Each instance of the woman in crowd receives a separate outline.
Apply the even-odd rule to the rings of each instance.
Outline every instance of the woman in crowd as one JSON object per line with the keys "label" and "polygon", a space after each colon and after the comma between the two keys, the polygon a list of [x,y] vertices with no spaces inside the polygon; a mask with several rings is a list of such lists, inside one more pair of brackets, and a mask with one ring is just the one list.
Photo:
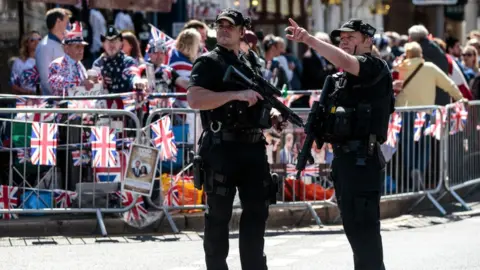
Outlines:
{"label": "woman in crowd", "polygon": [[130,56],[135,59],[137,63],[135,64],[139,65],[144,63],[143,56],[140,49],[140,44],[136,36],[131,32],[126,31],[128,32],[123,32],[122,35],[123,45],[122,50],[126,55]]}
{"label": "woman in crowd", "polygon": [[[196,29],[186,29],[181,31],[176,40],[175,47],[171,50],[168,65],[176,71],[181,78],[189,80],[193,63],[199,55],[199,50],[201,43],[201,35]],[[187,114],[185,123],[189,125],[188,142],[193,144],[195,135],[194,128],[195,119],[193,114]],[[186,97],[178,97],[175,105],[182,108],[189,108],[188,103]],[[177,93],[187,93],[187,89],[186,89],[177,85],[176,90]]]}
{"label": "woman in crowd", "polygon": [[475,47],[471,46],[467,46],[463,49],[462,54],[462,62],[464,66],[464,72],[467,78],[467,82],[470,84],[475,77],[475,76],[479,71],[479,64],[477,60],[478,58],[478,53]]}
{"label": "woman in crowd", "polygon": [[32,31],[25,34],[22,38],[19,53],[19,57],[14,60],[12,67],[10,81],[11,81],[12,89],[13,94],[32,94],[35,90],[35,88],[27,87],[23,85],[20,80],[23,71],[27,70],[34,69],[35,65],[35,59],[34,57],[36,48],[41,39],[40,34],[36,31]]}

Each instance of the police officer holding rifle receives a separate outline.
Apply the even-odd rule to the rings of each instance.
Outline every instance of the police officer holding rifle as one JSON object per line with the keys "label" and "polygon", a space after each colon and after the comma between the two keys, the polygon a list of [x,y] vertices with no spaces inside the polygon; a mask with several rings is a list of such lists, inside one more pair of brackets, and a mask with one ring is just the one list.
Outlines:
{"label": "police officer holding rifle", "polygon": [[376,29],[360,20],[350,20],[331,33],[332,40],[339,37],[340,43],[338,48],[313,37],[305,29],[298,26],[296,22],[290,19],[290,26],[286,28],[288,39],[305,43],[343,71],[326,80],[320,101],[314,104],[305,128],[309,145],[304,145],[296,168],[303,171],[307,159],[311,160],[306,151],[311,152],[311,143],[315,140],[319,149],[325,143],[332,143],[334,151],[334,157],[332,165],[332,173],[338,204],[341,211],[344,229],[353,251],[355,270],[384,270],[382,243],[380,232],[379,205],[384,176],[385,160],[379,146],[386,140],[390,114],[394,112],[394,102],[391,76],[387,64],[382,60],[371,55],[372,41]]}
{"label": "police officer holding rifle", "polygon": [[229,247],[229,223],[232,213],[232,206],[237,186],[243,210],[241,215],[239,245],[242,270],[262,270],[267,269],[264,251],[264,235],[269,205],[275,202],[276,195],[278,188],[275,180],[270,173],[266,152],[266,142],[262,130],[273,127],[280,129],[284,127],[284,118],[302,125],[301,119],[282,104],[278,104],[274,96],[278,90],[260,80],[260,66],[253,53],[243,54],[240,50],[240,42],[249,26],[250,20],[234,9],[225,9],[216,17],[215,27],[217,34],[217,45],[215,49],[199,57],[193,65],[187,95],[187,99],[191,108],[200,110],[203,132],[199,142],[199,147],[194,159],[194,180],[196,188],[203,188],[207,195],[207,209],[205,215],[205,227],[204,246],[207,270],[228,270],[227,259]]}

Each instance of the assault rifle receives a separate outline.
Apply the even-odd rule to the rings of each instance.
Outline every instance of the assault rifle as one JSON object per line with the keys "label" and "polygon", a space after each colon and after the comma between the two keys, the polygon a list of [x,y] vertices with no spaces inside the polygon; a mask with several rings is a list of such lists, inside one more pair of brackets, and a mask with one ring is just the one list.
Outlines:
{"label": "assault rifle", "polygon": [[322,138],[321,133],[325,131],[326,118],[328,113],[326,110],[326,104],[327,98],[334,89],[334,82],[333,77],[329,75],[326,79],[319,100],[314,102],[312,106],[311,110],[308,116],[306,124],[304,129],[307,136],[302,147],[301,151],[298,156],[296,167],[297,172],[296,176],[299,180],[303,169],[304,171],[308,161],[311,165],[315,162],[311,153],[311,149],[314,141],[316,142],[317,149],[321,149],[324,143],[324,139]]}
{"label": "assault rifle", "polygon": [[274,108],[279,111],[283,118],[295,125],[300,127],[304,127],[303,119],[281,102],[276,96],[281,96],[281,91],[271,84],[258,74],[254,74],[254,77],[251,79],[246,76],[233,66],[229,66],[227,69],[223,79],[224,82],[235,82],[242,85],[246,89],[251,89],[257,92]]}

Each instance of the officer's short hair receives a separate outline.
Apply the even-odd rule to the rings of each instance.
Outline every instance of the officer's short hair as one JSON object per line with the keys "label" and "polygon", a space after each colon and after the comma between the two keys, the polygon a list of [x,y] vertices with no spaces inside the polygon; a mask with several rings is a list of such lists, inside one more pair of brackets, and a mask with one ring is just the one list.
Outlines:
{"label": "officer's short hair", "polygon": [[408,29],[408,34],[411,40],[414,41],[419,41],[428,37],[429,33],[429,32],[425,26],[421,25],[414,25]]}
{"label": "officer's short hair", "polygon": [[62,8],[53,8],[55,9],[48,10],[46,13],[46,21],[47,29],[49,30],[53,29],[56,23],[57,19],[63,20],[65,16],[71,17],[72,16],[72,12],[66,9]]}
{"label": "officer's short hair", "polygon": [[410,42],[406,43],[404,47],[407,58],[411,58],[422,57],[422,52],[423,52],[421,47],[420,44],[414,41],[415,42]]}

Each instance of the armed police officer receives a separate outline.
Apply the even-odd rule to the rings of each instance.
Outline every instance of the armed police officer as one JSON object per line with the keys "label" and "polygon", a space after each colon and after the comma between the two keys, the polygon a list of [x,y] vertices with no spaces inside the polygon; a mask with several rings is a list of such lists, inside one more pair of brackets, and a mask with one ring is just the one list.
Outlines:
{"label": "armed police officer", "polygon": [[241,215],[239,245],[242,270],[262,270],[267,269],[264,251],[264,235],[269,206],[276,193],[277,189],[270,174],[266,151],[266,143],[261,129],[269,128],[273,125],[278,127],[283,126],[277,117],[271,115],[261,95],[234,82],[225,82],[222,78],[230,64],[246,75],[260,74],[259,65],[247,59],[240,49],[240,42],[249,24],[249,19],[244,17],[239,11],[232,9],[225,9],[217,16],[215,26],[217,33],[217,45],[215,49],[199,57],[193,65],[187,96],[188,102],[192,109],[200,109],[203,131],[199,144],[199,150],[194,162],[194,169],[196,188],[202,185],[207,195],[208,208],[205,215],[205,227],[204,246],[207,270],[228,270],[226,261],[229,248],[229,223],[232,213],[232,206],[237,186],[243,210]]}
{"label": "armed police officer", "polygon": [[326,123],[317,125],[326,127],[317,135],[322,141],[332,143],[334,150],[334,158],[332,164],[332,174],[338,203],[341,213],[345,232],[353,251],[355,270],[384,270],[382,243],[380,232],[379,206],[385,161],[379,145],[386,141],[389,117],[394,110],[392,80],[387,64],[382,60],[371,55],[372,41],[376,29],[360,20],[350,20],[339,29],[331,33],[332,40],[339,37],[340,43],[338,48],[314,37],[290,19],[290,26],[285,30],[291,33],[286,37],[292,40],[305,43],[344,72],[334,75],[334,89],[330,89],[326,104]]}

